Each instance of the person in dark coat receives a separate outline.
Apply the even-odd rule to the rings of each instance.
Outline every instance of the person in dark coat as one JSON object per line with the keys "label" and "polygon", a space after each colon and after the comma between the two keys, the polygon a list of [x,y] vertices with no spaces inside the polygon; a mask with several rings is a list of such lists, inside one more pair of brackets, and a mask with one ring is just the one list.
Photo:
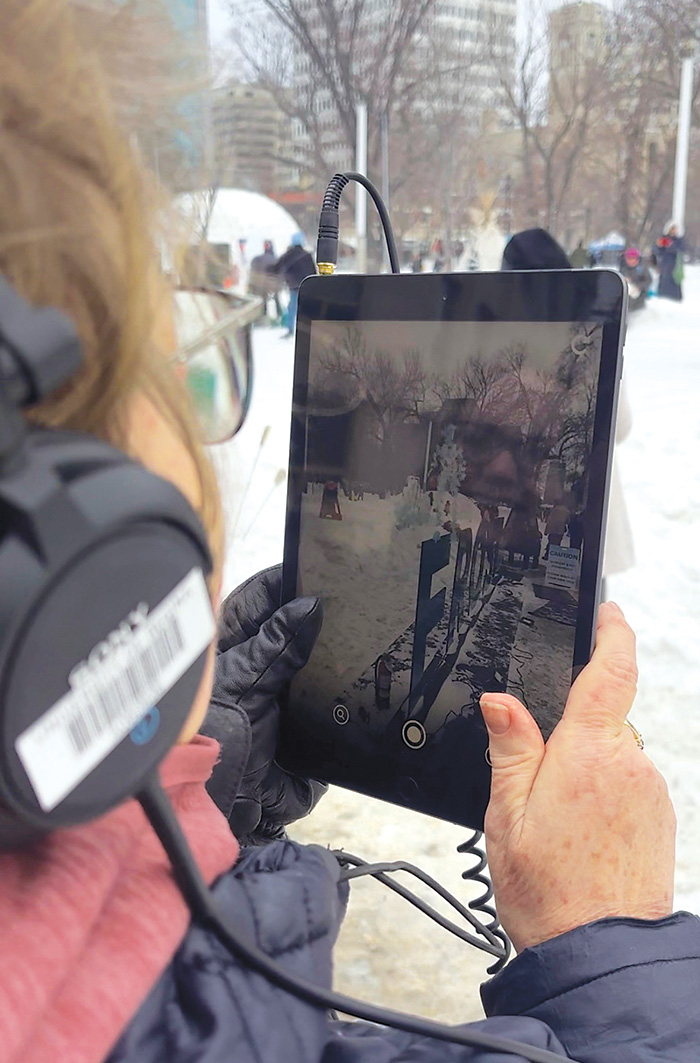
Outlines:
{"label": "person in dark coat", "polygon": [[541,228],[534,228],[517,233],[511,237],[504,249],[501,270],[529,270],[533,269],[546,270],[571,270],[571,265],[565,251],[547,231]]}
{"label": "person in dark coat", "polygon": [[342,516],[339,503],[339,485],[337,481],[330,480],[324,483],[320,510],[319,516],[324,519],[342,520]]}
{"label": "person in dark coat", "polygon": [[685,249],[685,245],[677,225],[672,221],[665,226],[663,235],[657,240],[655,247],[655,255],[657,266],[659,271],[658,296],[676,301],[682,300],[683,296],[682,288],[683,274],[683,253]]}
{"label": "person in dark coat", "polygon": [[286,337],[294,336],[295,330],[299,287],[305,278],[316,274],[316,267],[312,256],[304,247],[304,238],[302,232],[297,232],[292,237],[290,246],[270,269],[271,274],[281,275],[289,288],[290,296],[289,305],[287,311],[287,328]]}
{"label": "person in dark coat", "polygon": [[272,240],[265,240],[262,253],[251,260],[248,286],[250,293],[264,299],[266,311],[269,298],[274,300],[277,322],[282,319],[282,309],[280,304],[278,286],[280,281],[272,273],[272,268],[277,260]]}

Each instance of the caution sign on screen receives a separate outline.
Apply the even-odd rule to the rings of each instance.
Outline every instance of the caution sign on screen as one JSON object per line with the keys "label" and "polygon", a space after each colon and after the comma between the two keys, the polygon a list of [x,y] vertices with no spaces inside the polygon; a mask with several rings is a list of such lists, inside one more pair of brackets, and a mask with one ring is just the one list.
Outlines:
{"label": "caution sign on screen", "polygon": [[572,548],[568,548],[550,545],[545,581],[545,586],[568,590],[575,590],[577,585],[579,562],[579,550]]}

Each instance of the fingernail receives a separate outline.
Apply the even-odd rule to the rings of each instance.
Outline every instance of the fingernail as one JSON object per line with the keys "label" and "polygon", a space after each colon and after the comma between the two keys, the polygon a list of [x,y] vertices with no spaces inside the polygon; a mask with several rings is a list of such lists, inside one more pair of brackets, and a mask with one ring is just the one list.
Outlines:
{"label": "fingernail", "polygon": [[481,703],[482,713],[490,734],[497,735],[505,734],[510,729],[510,711],[506,706],[498,702],[487,701],[482,698]]}
{"label": "fingernail", "polygon": [[624,617],[624,613],[620,607],[615,601],[609,601],[604,603],[609,610],[616,613],[620,616]]}

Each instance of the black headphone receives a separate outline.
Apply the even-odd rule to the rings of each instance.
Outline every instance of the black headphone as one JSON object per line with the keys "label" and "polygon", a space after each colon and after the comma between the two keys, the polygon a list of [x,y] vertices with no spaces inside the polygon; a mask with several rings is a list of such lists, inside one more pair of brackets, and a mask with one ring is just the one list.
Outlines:
{"label": "black headphone", "polygon": [[24,835],[69,826],[96,817],[136,793],[175,742],[190,711],[215,626],[204,578],[212,568],[205,532],[194,511],[176,488],[111,446],[87,434],[34,427],[21,410],[50,396],[80,370],[82,359],[78,337],[71,321],[57,310],[33,308],[0,277],[0,845],[16,843]]}

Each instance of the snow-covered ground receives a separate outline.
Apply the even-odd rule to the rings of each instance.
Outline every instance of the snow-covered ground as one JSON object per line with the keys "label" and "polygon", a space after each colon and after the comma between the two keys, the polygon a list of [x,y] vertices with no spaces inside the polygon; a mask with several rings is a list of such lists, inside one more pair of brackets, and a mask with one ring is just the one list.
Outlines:
{"label": "snow-covered ground", "polygon": [[624,373],[634,420],[631,436],[619,449],[619,466],[634,533],[636,564],[630,571],[610,579],[610,594],[622,607],[637,633],[640,670],[639,694],[632,718],[645,737],[647,751],[668,781],[678,814],[677,904],[700,912],[700,267],[688,269],[683,304],[654,299],[631,325],[626,349]]}
{"label": "snow-covered ground", "polygon": [[[620,471],[634,531],[636,564],[633,570],[610,579],[610,596],[619,602],[637,632],[641,673],[639,697],[631,718],[644,734],[647,751],[667,778],[678,815],[677,905],[700,912],[700,463],[700,268],[689,268],[682,305],[652,299],[638,318],[633,314],[625,355],[625,377],[634,419],[632,434],[619,450]],[[443,933],[376,886],[361,882],[354,888],[349,920],[339,942],[337,969],[338,986],[371,998],[460,1022],[480,1015],[474,989],[485,973],[486,960]],[[235,440],[214,452],[229,522],[225,584],[227,591],[253,572],[282,559],[287,455],[294,345],[277,330],[259,328],[255,333],[255,391],[248,421]],[[344,847],[367,858],[412,859],[464,897],[472,896],[458,877],[466,862],[453,854],[465,831],[338,789],[327,796],[309,818],[295,828],[295,837]],[[440,972],[440,1001],[436,1004],[435,975]]]}

